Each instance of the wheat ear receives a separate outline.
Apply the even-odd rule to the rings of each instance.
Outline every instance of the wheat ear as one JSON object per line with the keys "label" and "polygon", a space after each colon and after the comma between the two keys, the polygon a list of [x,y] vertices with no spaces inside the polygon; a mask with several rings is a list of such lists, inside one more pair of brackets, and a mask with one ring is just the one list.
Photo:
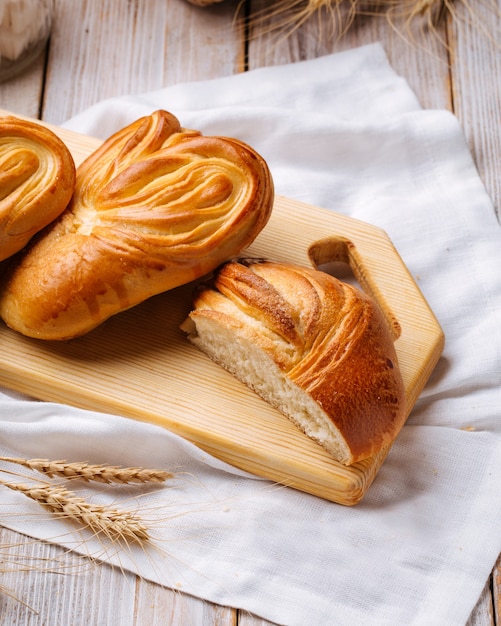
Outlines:
{"label": "wheat ear", "polygon": [[92,481],[104,483],[117,483],[121,484],[138,483],[162,483],[174,475],[163,470],[134,467],[124,467],[105,464],[90,464],[83,462],[68,462],[64,460],[53,461],[46,459],[29,459],[5,457],[0,457],[1,461],[11,462],[39,472],[49,477],[60,477],[66,479],[80,479],[86,481]]}
{"label": "wheat ear", "polygon": [[[375,0],[371,3],[360,0],[275,0],[274,2],[264,3],[264,8],[255,10],[241,20],[255,31],[254,37],[279,31],[287,37],[316,15],[320,26],[326,25],[332,35],[337,32],[340,38],[347,32],[357,17],[385,16],[392,27],[399,31],[395,26],[395,21],[404,20],[404,27],[409,29],[412,22],[424,23],[433,30],[448,13],[455,19],[457,12],[454,7],[456,0]],[[456,3],[463,5],[476,23],[475,14],[471,0],[460,0]],[[495,13],[499,14],[496,0],[485,0],[493,6]]]}
{"label": "wheat ear", "polygon": [[25,495],[36,502],[51,513],[58,517],[71,520],[82,524],[96,535],[105,535],[110,539],[119,541],[143,543],[149,540],[148,530],[141,520],[129,512],[90,503],[63,487],[54,485],[30,485],[18,483],[11,483],[0,479],[0,484]]}

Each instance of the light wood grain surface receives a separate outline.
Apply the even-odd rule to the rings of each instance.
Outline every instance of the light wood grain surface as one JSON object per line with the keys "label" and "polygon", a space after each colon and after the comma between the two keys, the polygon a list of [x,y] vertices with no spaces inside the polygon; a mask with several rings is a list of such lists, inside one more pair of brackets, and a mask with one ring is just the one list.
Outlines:
{"label": "light wood grain surface", "polygon": [[[479,21],[474,22],[462,2],[455,3],[458,20],[447,19],[434,36],[415,28],[413,45],[380,17],[356,19],[344,38],[330,37],[314,18],[284,39],[264,29],[247,32],[233,25],[237,1],[227,0],[204,10],[181,0],[107,0],[101,3],[90,0],[56,0],[56,20],[47,53],[22,75],[0,86],[0,108],[59,124],[103,98],[152,90],[184,81],[214,78],[264,66],[298,61],[381,40],[394,69],[408,81],[424,107],[449,109],[458,116],[479,172],[500,217],[501,197],[501,51],[498,43],[501,39],[500,0],[472,3]],[[171,590],[164,589],[101,565],[83,566],[77,556],[65,554],[61,548],[38,543],[0,527],[2,558],[8,545],[19,562],[64,563],[66,575],[49,574],[38,567],[3,573],[1,585],[15,593],[16,597],[0,594],[0,623],[57,626],[135,626],[178,625],[265,626],[269,623],[236,609],[216,606]],[[500,558],[469,621],[469,626],[501,625],[501,562]],[[253,12],[270,5],[269,0],[247,0],[243,9]]]}
{"label": "light wood grain surface", "polygon": [[[344,505],[354,505],[362,500],[382,465],[389,449],[347,467],[339,463],[268,404],[188,343],[179,328],[191,306],[193,289],[191,284],[169,291],[128,310],[92,332],[72,341],[46,346],[0,325],[0,384],[40,399],[139,419],[160,425],[191,441],[219,459],[266,478]],[[307,266],[335,262],[348,262],[356,279],[377,302],[394,330],[395,346],[405,389],[407,417],[411,411],[442,353],[444,342],[443,331],[413,278],[386,233],[377,227],[343,215],[282,197],[276,197],[271,217],[264,230],[243,254],[252,258],[267,258]],[[97,140],[49,125],[65,142],[76,160],[96,149]],[[145,389],[156,389],[155,395],[145,394]],[[89,369],[89,354],[93,365]]]}

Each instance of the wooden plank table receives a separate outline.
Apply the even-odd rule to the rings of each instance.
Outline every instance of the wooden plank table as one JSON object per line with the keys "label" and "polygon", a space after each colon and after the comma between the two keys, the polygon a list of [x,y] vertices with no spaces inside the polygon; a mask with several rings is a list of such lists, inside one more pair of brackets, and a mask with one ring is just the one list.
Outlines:
{"label": "wooden plank table", "polygon": [[[98,101],[111,96],[139,93],[186,81],[220,77],[264,66],[294,62],[377,41],[381,41],[395,70],[408,81],[424,107],[448,109],[459,117],[479,172],[494,203],[498,219],[501,211],[501,52],[497,44],[501,27],[501,0],[472,4],[479,23],[474,22],[462,2],[455,3],[457,18],[444,20],[434,36],[417,28],[411,44],[381,17],[357,18],[343,38],[328,38],[313,18],[285,38],[263,29],[238,29],[232,24],[238,1],[227,0],[206,9],[193,6],[182,0],[137,0],[128,3],[121,0],[67,2],[56,0],[55,24],[47,53],[22,75],[0,86],[0,108],[59,124]],[[57,547],[39,543],[0,527],[3,562],[15,555],[24,555],[28,561],[54,559],[65,566],[66,576],[41,574],[38,570],[3,572],[1,586],[13,591],[29,607],[4,594],[0,595],[0,624],[156,626],[182,625],[263,626],[270,623],[236,609],[217,606],[155,585],[104,566],[82,567],[79,558]],[[470,619],[469,626],[501,625],[501,556]],[[268,0],[247,0],[242,10],[253,13],[271,4]],[[7,545],[12,552],[6,556]]]}

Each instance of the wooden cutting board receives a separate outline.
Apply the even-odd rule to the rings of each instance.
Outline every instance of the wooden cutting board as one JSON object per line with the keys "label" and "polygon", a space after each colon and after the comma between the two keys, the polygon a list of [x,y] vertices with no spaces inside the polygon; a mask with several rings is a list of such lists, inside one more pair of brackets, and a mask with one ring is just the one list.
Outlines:
{"label": "wooden cutting board", "polygon": [[[0,384],[40,399],[124,416],[157,424],[189,440],[213,455],[240,468],[280,483],[344,505],[354,505],[363,498],[389,451],[349,467],[342,466],[302,433],[288,420],[188,343],[179,327],[190,311],[193,283],[155,297],[132,309],[112,318],[86,336],[67,342],[46,342],[27,338],[13,332],[0,323]],[[375,297],[394,329],[397,352],[406,390],[407,410],[409,414],[442,352],[444,339],[443,332],[418,287],[385,232],[374,226],[316,207],[278,197],[269,223],[245,254],[308,265],[340,264],[351,271],[363,288]],[[98,140],[50,126],[67,144],[78,163],[99,144]]]}

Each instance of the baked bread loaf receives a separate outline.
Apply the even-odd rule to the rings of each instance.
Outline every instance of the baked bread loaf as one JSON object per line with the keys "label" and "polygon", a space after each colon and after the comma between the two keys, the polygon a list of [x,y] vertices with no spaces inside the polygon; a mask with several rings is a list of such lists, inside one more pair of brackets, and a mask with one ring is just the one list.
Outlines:
{"label": "baked bread loaf", "polygon": [[35,234],[59,216],[67,207],[74,189],[75,179],[75,166],[71,155],[65,144],[51,131],[39,124],[10,116],[0,117],[0,262],[22,249]]}
{"label": "baked bread loaf", "polygon": [[116,133],[78,167],[76,185],[72,201],[65,213],[30,246],[15,265],[7,271],[4,283],[0,288],[0,315],[8,326],[28,336],[50,340],[65,340],[87,333],[108,318],[153,296],[205,275],[249,245],[269,220],[273,202],[273,184],[266,161],[250,147],[235,139],[203,136],[199,131],[183,129],[172,114],[160,110],[135,122]]}
{"label": "baked bread loaf", "polygon": [[212,283],[201,287],[194,300],[194,309],[182,327],[192,343],[288,417],[307,435],[319,443],[340,463],[347,465],[371,456],[391,444],[406,419],[404,389],[389,325],[375,302],[363,292],[321,271],[288,264],[253,260],[228,262],[218,271]]}

